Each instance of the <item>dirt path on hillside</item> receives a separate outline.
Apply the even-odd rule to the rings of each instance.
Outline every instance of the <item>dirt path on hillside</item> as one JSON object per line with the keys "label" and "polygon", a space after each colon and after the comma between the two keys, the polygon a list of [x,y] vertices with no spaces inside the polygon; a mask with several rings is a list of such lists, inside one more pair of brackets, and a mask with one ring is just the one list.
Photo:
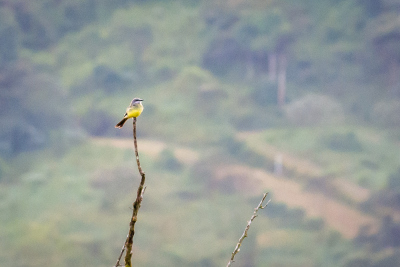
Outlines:
{"label": "dirt path on hillside", "polygon": [[[293,208],[299,208],[304,209],[308,217],[315,217],[322,218],[328,226],[340,232],[344,237],[349,238],[355,237],[360,227],[367,224],[372,225],[372,230],[376,230],[379,224],[378,220],[359,211],[317,192],[304,192],[301,182],[280,177],[275,176],[262,169],[252,168],[247,166],[233,165],[226,165],[218,168],[215,172],[217,178],[222,179],[230,179],[233,177],[241,177],[239,182],[235,179],[236,186],[253,194],[260,194],[265,191],[271,192],[273,202],[282,202]],[[193,164],[199,159],[199,155],[194,151],[188,148],[168,145],[161,141],[141,139],[138,145],[140,151],[151,156],[157,157],[164,149],[171,149],[179,161],[186,164]],[[296,170],[305,174],[319,174],[321,171],[318,166],[304,159],[300,159],[284,154],[285,163],[297,168]],[[103,146],[111,146],[125,149],[133,146],[133,139],[92,138],[94,143]],[[274,156],[278,150],[266,144],[259,146],[259,142],[255,149],[259,152],[264,151],[263,155]]]}
{"label": "dirt path on hillside", "polygon": [[[240,140],[245,142],[250,148],[273,161],[277,155],[280,155],[284,167],[294,172],[299,176],[314,177],[322,177],[324,173],[324,169],[308,159],[300,158],[268,144],[264,142],[262,135],[258,132],[240,132],[237,136]],[[334,187],[349,199],[353,200],[356,203],[361,203],[367,200],[370,196],[370,190],[369,190],[351,182],[347,179],[340,177],[335,177],[331,183]]]}
{"label": "dirt path on hillside", "polygon": [[[252,168],[247,166],[230,165],[219,168],[216,172],[217,179],[230,179],[233,177],[241,177],[246,183],[250,179],[254,179],[259,182],[252,185],[253,194],[261,194],[266,191],[270,192],[272,196],[272,201],[277,202],[282,202],[286,204],[291,208],[299,208],[303,209],[308,217],[313,217],[322,218],[326,224],[339,232],[346,238],[354,238],[357,234],[360,227],[364,225],[371,225],[371,231],[374,232],[378,229],[379,221],[373,217],[364,214],[359,211],[317,192],[310,192],[304,191],[302,185],[294,180],[290,180],[280,177],[275,176],[261,169]],[[249,190],[248,186],[246,189]]]}

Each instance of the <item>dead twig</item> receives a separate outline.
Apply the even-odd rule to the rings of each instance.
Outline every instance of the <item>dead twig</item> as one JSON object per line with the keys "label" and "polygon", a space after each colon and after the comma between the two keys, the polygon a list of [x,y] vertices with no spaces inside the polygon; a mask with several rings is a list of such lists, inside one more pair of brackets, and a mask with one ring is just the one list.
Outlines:
{"label": "dead twig", "polygon": [[233,252],[229,262],[228,261],[227,267],[232,266],[230,265],[234,262],[234,258],[236,254],[240,251],[240,248],[245,237],[247,237],[247,234],[251,224],[256,217],[258,216],[257,213],[259,209],[263,209],[268,205],[271,200],[267,200],[269,201],[263,206],[263,202],[264,202],[268,193],[265,193],[262,199],[258,205],[254,210],[254,212],[248,223]]}
{"label": "dead twig", "polygon": [[133,133],[135,152],[136,159],[139,172],[141,176],[141,181],[137,191],[137,196],[135,201],[133,204],[133,212],[130,223],[129,231],[124,246],[123,246],[119,257],[116,263],[115,267],[121,266],[120,261],[125,250],[126,250],[125,259],[125,267],[132,267],[131,257],[132,259],[132,252],[133,238],[135,231],[135,224],[137,220],[137,215],[140,208],[143,197],[145,190],[145,174],[142,170],[140,163],[137,145],[136,130],[136,118],[133,118]]}

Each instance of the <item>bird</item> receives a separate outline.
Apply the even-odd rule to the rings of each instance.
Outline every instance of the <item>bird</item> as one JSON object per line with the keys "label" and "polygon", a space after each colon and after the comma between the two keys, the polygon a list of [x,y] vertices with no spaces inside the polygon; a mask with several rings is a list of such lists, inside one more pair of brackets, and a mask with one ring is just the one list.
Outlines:
{"label": "bird", "polygon": [[123,119],[117,124],[116,124],[115,128],[122,128],[126,121],[130,118],[134,118],[139,117],[142,112],[144,107],[143,107],[142,103],[143,99],[138,98],[134,98],[131,102],[127,109],[126,108],[126,112],[124,115]]}

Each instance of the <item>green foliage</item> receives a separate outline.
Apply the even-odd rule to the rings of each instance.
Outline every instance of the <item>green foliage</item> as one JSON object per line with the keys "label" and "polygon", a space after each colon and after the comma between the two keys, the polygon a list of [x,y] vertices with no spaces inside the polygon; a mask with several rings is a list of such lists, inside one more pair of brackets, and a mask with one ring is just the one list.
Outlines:
{"label": "green foliage", "polygon": [[[398,169],[397,155],[397,150],[393,149],[396,143],[395,139],[391,138],[389,132],[384,133],[380,130],[374,130],[370,128],[360,127],[334,126],[332,127],[314,127],[292,128],[270,129],[263,132],[262,138],[268,143],[274,146],[299,156],[311,159],[320,166],[322,171],[327,175],[345,176],[357,183],[361,183],[375,189],[380,188],[385,186],[389,175]],[[327,147],[326,138],[331,136],[340,136],[339,139],[345,139],[348,146],[353,149],[353,153],[344,153],[340,150],[333,150]],[[355,138],[346,136],[353,131]],[[371,167],[366,167],[366,161],[369,166]]]}
{"label": "green foliage", "polygon": [[273,51],[277,49],[281,49],[284,47],[278,47],[283,44],[279,42],[286,36],[294,33],[290,31],[292,26],[285,13],[280,6],[273,6],[268,9],[252,10],[252,12],[244,13],[241,18],[240,22],[235,25],[235,37],[242,43],[251,49],[257,51],[267,50],[268,51]]}
{"label": "green foliage", "polygon": [[110,125],[116,124],[116,119],[115,121],[114,117],[110,116],[108,111],[106,110],[95,107],[95,108],[89,110],[85,115],[81,117],[81,124],[88,133],[94,136],[103,136],[108,134],[111,132],[110,127]]}
{"label": "green foliage", "polygon": [[245,143],[238,140],[231,136],[224,136],[220,143],[228,155],[235,159],[236,159],[240,162],[248,164],[252,166],[261,167],[271,167],[272,163],[264,158],[259,154],[248,147]]}
{"label": "green foliage", "polygon": [[164,149],[160,154],[158,161],[156,162],[156,166],[163,168],[167,170],[173,171],[177,171],[181,170],[183,166],[182,165],[177,159],[174,154],[173,151],[166,149]]}
{"label": "green foliage", "polygon": [[285,112],[287,117],[290,122],[296,125],[302,126],[311,125],[316,125],[337,123],[343,121],[344,113],[340,103],[333,99],[327,96],[321,95],[317,95],[311,94],[292,102],[286,107]]}
{"label": "green foliage", "polygon": [[354,152],[358,152],[362,151],[362,146],[354,132],[349,132],[345,133],[333,133],[327,136],[323,136],[321,140],[322,143],[327,146],[327,148],[334,150],[346,152],[347,151]]}
{"label": "green foliage", "polygon": [[47,143],[50,132],[62,126],[66,129],[71,124],[72,111],[71,107],[63,89],[57,81],[49,74],[32,71],[28,66],[11,65],[7,68],[1,70],[4,78],[4,82],[0,84],[1,91],[0,96],[2,104],[0,117],[2,118],[4,127],[0,130],[0,138],[4,144],[8,144],[1,151],[8,155],[15,154],[20,152],[43,147]]}
{"label": "green foliage", "polygon": [[194,91],[200,91],[203,86],[209,84],[215,83],[216,81],[211,73],[196,66],[190,66],[183,69],[176,77],[174,80],[173,90],[174,88],[178,94],[186,94]]}

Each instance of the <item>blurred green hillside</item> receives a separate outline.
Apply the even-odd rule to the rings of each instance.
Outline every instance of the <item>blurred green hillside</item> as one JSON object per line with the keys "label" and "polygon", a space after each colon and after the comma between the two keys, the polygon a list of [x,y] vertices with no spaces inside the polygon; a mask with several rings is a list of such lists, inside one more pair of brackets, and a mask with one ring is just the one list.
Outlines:
{"label": "blurred green hillside", "polygon": [[113,266],[125,239],[139,176],[136,171],[129,123],[121,131],[114,128],[133,97],[144,98],[144,112],[138,119],[139,151],[147,179],[147,187],[135,234],[133,262],[140,266],[220,266],[225,264],[263,192],[270,191],[273,202],[254,221],[237,259],[236,266],[371,266],[396,266],[400,264],[400,50],[400,2],[396,0],[231,0],[227,1],[77,0],[0,0],[0,214],[0,266]]}

